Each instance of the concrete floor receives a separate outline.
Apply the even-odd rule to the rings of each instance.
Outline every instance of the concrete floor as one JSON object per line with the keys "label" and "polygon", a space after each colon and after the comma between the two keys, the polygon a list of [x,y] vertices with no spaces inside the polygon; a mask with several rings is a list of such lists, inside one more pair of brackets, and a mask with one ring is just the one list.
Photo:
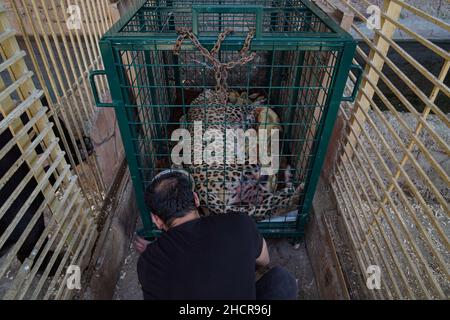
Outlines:
{"label": "concrete floor", "polygon": [[[299,293],[298,298],[301,300],[306,300],[319,299],[318,291],[313,273],[307,253],[305,244],[303,240],[295,247],[288,239],[268,239],[268,245],[272,264],[283,266],[291,272],[297,280],[299,285]],[[127,257],[124,262],[116,288],[113,300],[138,300],[142,299],[142,294],[138,280],[136,269],[137,262],[139,255],[131,244]]]}

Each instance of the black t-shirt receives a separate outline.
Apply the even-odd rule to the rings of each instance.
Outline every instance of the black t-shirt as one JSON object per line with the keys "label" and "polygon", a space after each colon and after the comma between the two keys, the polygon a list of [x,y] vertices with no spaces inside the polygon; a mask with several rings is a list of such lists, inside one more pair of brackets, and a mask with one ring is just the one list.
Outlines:
{"label": "black t-shirt", "polygon": [[223,214],[195,219],[170,229],[147,247],[139,259],[137,268],[139,280],[143,289],[144,299],[255,299],[255,259],[261,254],[263,239],[251,217],[241,214]]}

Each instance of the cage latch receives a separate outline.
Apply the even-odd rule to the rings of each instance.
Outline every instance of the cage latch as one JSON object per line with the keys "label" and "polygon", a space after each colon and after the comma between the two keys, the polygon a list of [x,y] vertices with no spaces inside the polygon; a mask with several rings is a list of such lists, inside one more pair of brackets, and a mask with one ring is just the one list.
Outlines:
{"label": "cage latch", "polygon": [[104,70],[94,70],[89,73],[89,79],[95,103],[97,107],[112,107],[116,106],[112,103],[109,103],[101,102],[100,98],[98,94],[98,90],[95,81],[95,77],[98,76],[102,75],[106,75],[106,71]]}
{"label": "cage latch", "polygon": [[356,98],[357,94],[361,84],[363,72],[363,70],[360,65],[352,64],[350,67],[350,71],[353,70],[355,71],[356,81],[355,81],[353,90],[351,96],[345,97],[342,98],[342,101],[354,102]]}

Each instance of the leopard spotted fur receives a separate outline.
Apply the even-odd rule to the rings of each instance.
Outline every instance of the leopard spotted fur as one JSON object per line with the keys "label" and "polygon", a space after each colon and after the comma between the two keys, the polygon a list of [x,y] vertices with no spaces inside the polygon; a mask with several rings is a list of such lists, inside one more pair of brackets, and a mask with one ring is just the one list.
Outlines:
{"label": "leopard spotted fur", "polygon": [[[298,201],[298,194],[290,181],[290,173],[288,168],[285,177],[286,187],[278,191],[271,191],[267,184],[267,176],[261,176],[261,167],[255,163],[250,165],[248,161],[244,164],[205,164],[207,163],[184,165],[191,174],[195,185],[195,190],[199,196],[201,205],[208,213],[215,214],[230,212],[243,212],[260,219],[282,214],[294,209]],[[234,105],[230,103],[223,104],[215,91],[211,90],[205,90],[191,103],[186,118],[187,126],[192,138],[194,131],[194,121],[202,121],[204,131],[214,129],[223,133],[228,129],[245,129],[254,128],[256,124],[255,115],[255,109],[261,106],[261,101],[257,101],[247,105]],[[205,146],[205,142],[194,141],[193,153],[203,152]]]}

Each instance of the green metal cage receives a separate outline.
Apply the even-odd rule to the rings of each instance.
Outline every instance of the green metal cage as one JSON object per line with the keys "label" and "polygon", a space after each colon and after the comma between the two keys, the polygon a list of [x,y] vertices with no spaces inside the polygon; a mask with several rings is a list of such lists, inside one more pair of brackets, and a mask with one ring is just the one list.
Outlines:
{"label": "green metal cage", "polygon": [[[295,203],[289,203],[289,209],[269,208],[273,213],[258,219],[257,224],[265,236],[300,237],[303,233],[340,103],[355,99],[362,71],[352,64],[356,46],[355,40],[312,3],[306,0],[263,0],[259,1],[215,0],[142,0],[101,38],[100,45],[105,70],[92,72],[90,77],[95,100],[99,107],[114,107],[120,129],[144,227],[143,235],[151,237],[157,234],[144,201],[145,188],[156,174],[171,167],[170,151],[173,147],[171,133],[185,123],[192,101],[206,90],[214,90],[215,82],[210,65],[190,41],[185,41],[178,56],[173,51],[180,27],[190,28],[202,45],[209,50],[214,46],[219,33],[228,28],[235,30],[222,44],[219,54],[221,61],[226,61],[237,57],[248,32],[253,29],[255,33],[249,51],[256,53],[253,60],[230,71],[227,82],[229,90],[239,97],[258,96],[264,99],[262,106],[270,107],[279,117],[281,131],[279,141],[281,164],[279,171],[271,181],[271,192],[277,192],[286,184],[287,170],[292,174],[291,182],[295,190]],[[107,75],[112,102],[101,102],[97,94],[95,81],[97,75]],[[354,69],[357,79],[351,96],[343,97],[350,69]],[[262,179],[254,183],[268,183]]]}

